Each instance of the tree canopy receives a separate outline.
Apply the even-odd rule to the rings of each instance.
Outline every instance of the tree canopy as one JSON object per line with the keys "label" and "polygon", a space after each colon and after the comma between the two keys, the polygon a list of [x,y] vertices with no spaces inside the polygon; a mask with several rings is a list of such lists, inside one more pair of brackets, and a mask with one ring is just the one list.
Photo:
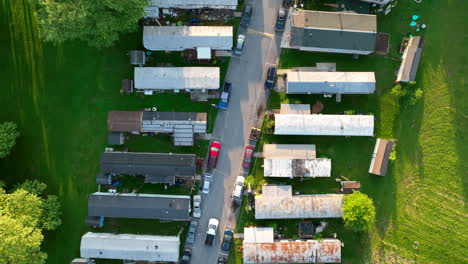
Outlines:
{"label": "tree canopy", "polygon": [[60,214],[60,205],[57,197],[53,195],[44,195],[45,184],[34,180],[25,182],[16,186],[12,193],[8,193],[2,188],[0,188],[0,263],[31,264],[40,264],[45,263],[47,255],[41,251],[41,244],[44,238],[42,233],[43,229],[48,230],[56,229],[61,223]]}
{"label": "tree canopy", "polygon": [[366,231],[374,224],[375,220],[375,207],[371,198],[364,194],[356,190],[353,194],[348,195],[344,198],[343,211],[343,219],[345,223],[345,227],[353,231],[361,232],[362,231]]}
{"label": "tree canopy", "polygon": [[16,138],[20,135],[18,131],[17,132],[17,127],[15,123],[11,122],[5,122],[0,124],[0,158],[3,158],[9,155],[11,150],[16,143]]}
{"label": "tree canopy", "polygon": [[76,39],[86,41],[90,46],[102,48],[111,46],[118,39],[120,34],[131,32],[137,30],[137,22],[143,16],[144,8],[148,3],[149,0],[127,0],[123,1],[101,0],[33,0],[38,2],[37,19],[39,26],[39,32],[42,39],[57,43]]}

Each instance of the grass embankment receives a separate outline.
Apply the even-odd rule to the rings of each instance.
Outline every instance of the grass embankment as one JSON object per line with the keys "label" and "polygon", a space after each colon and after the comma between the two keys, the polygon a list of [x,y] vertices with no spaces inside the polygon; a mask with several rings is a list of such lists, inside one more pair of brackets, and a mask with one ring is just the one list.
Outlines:
{"label": "grass embankment", "polygon": [[[316,144],[318,156],[332,158],[332,175],[331,179],[299,180],[282,180],[302,193],[336,193],[339,187],[334,178],[344,177],[361,182],[362,191],[374,199],[377,209],[377,223],[369,233],[360,235],[344,230],[341,220],[325,220],[330,223],[324,237],[336,232],[345,245],[342,252],[342,263],[467,263],[468,229],[465,222],[467,217],[465,201],[468,193],[467,167],[468,147],[467,129],[468,95],[465,85],[466,63],[466,30],[463,26],[463,12],[457,3],[442,1],[425,2],[419,5],[413,2],[399,3],[389,16],[379,17],[379,31],[391,33],[391,51],[388,57],[366,56],[355,60],[349,55],[314,53],[283,50],[280,59],[280,68],[288,68],[296,66],[312,66],[317,62],[337,62],[337,71],[376,71],[377,93],[369,96],[344,96],[341,104],[320,96],[289,96],[282,94],[273,94],[269,103],[269,108],[278,108],[280,103],[314,103],[319,99],[325,106],[323,113],[336,113],[348,110],[365,113],[371,113],[376,116],[375,131],[377,137],[392,138],[397,141],[397,160],[391,163],[387,176],[381,177],[367,174],[375,139],[353,137],[349,138],[327,137],[296,137],[263,135],[262,143],[289,143]],[[426,41],[416,83],[411,89],[422,88],[425,94],[417,104],[411,105],[406,97],[400,100],[389,94],[400,62],[394,58],[399,56],[398,50],[402,37],[412,30],[407,25],[412,14],[418,14],[422,22],[428,24],[428,30],[422,34]],[[282,233],[294,238],[297,233],[298,220],[276,221],[256,221],[245,205],[240,216],[238,231],[245,225],[288,227]],[[263,177],[262,160],[256,160],[253,174],[259,183],[266,181]],[[230,259],[230,263],[241,263],[241,251],[235,257]],[[433,10],[444,10],[443,14],[434,15]]]}
{"label": "grass embankment", "polygon": [[[0,120],[17,122],[21,136],[9,157],[0,161],[1,177],[10,186],[17,182],[32,178],[45,182],[48,186],[48,192],[59,196],[63,214],[63,225],[56,231],[47,233],[43,248],[48,255],[47,263],[52,264],[68,263],[75,257],[79,256],[80,236],[90,229],[85,226],[84,219],[87,214],[87,195],[98,190],[95,181],[99,164],[99,156],[107,144],[107,112],[111,110],[136,110],[155,106],[162,111],[185,111],[208,112],[211,125],[214,121],[216,114],[210,103],[195,103],[191,101],[188,94],[157,94],[153,96],[133,95],[120,95],[121,79],[132,78],[134,69],[129,65],[128,50],[141,49],[141,32],[125,36],[112,48],[98,50],[87,47],[85,43],[75,42],[56,46],[40,42],[37,33],[37,26],[33,16],[34,10],[26,0],[12,1],[0,0],[0,64],[3,87],[0,99],[3,109],[0,114]],[[131,141],[129,147],[132,151],[179,152],[179,149],[172,146],[172,141],[151,138],[151,142],[142,144]],[[151,222],[146,226],[130,223],[121,227],[131,233],[143,232],[150,229],[156,231],[174,230],[174,236],[178,233],[180,223],[157,225]],[[202,153],[206,143],[201,143],[196,150],[197,154]],[[111,228],[114,221],[108,221]]]}

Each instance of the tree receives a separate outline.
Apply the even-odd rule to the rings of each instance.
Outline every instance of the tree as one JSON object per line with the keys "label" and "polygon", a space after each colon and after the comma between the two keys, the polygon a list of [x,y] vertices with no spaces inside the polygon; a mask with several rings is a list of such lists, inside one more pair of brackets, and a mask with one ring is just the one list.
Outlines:
{"label": "tree", "polygon": [[20,135],[18,131],[17,132],[17,127],[15,123],[11,122],[5,122],[0,124],[0,158],[3,158],[9,155],[11,150],[16,143],[16,138]]}
{"label": "tree", "polygon": [[22,189],[28,191],[28,192],[36,195],[39,196],[43,194],[46,188],[46,184],[36,180],[26,180],[25,182],[18,184],[15,186],[15,190]]}
{"label": "tree", "polygon": [[43,193],[45,189],[45,184],[33,180],[17,185],[12,193],[8,193],[2,188],[0,188],[0,263],[31,264],[44,264],[48,255],[41,251],[41,244],[43,240],[42,229],[51,230],[56,228],[61,224],[60,213],[60,205],[57,197],[53,195],[45,196]]}
{"label": "tree", "polygon": [[374,224],[375,220],[375,207],[371,198],[364,194],[356,190],[353,194],[348,195],[344,198],[343,211],[343,219],[345,223],[345,227],[353,231],[359,232],[366,231]]}
{"label": "tree", "polygon": [[57,196],[53,195],[48,195],[46,199],[43,200],[42,208],[42,212],[43,212],[41,221],[42,223],[42,227],[47,230],[53,230],[60,226],[62,222],[61,218],[60,205],[59,201]]}
{"label": "tree", "polygon": [[36,14],[41,38],[47,41],[58,43],[76,39],[85,41],[91,46],[100,48],[110,46],[119,38],[120,34],[136,31],[138,20],[142,17],[149,0],[127,0],[123,1],[101,0],[33,0],[38,2],[39,7]]}

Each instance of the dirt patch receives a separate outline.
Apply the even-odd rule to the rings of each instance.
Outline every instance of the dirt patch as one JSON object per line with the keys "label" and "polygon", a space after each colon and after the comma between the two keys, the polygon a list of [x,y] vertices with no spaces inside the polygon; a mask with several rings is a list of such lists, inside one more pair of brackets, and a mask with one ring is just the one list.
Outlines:
{"label": "dirt patch", "polygon": [[312,106],[311,113],[312,111],[312,114],[320,113],[322,112],[324,108],[324,104],[320,101],[316,101]]}

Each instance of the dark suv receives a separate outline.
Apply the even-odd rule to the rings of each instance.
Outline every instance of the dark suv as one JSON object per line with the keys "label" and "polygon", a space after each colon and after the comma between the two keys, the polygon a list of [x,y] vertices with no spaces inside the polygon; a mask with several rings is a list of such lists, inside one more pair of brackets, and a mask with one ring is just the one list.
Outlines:
{"label": "dark suv", "polygon": [[250,20],[252,13],[253,9],[251,5],[246,5],[244,8],[242,15],[241,20],[240,26],[247,27],[249,26]]}
{"label": "dark suv", "polygon": [[267,73],[267,75],[265,83],[265,89],[269,89],[273,88],[274,84],[274,82],[276,75],[276,67],[269,67]]}

